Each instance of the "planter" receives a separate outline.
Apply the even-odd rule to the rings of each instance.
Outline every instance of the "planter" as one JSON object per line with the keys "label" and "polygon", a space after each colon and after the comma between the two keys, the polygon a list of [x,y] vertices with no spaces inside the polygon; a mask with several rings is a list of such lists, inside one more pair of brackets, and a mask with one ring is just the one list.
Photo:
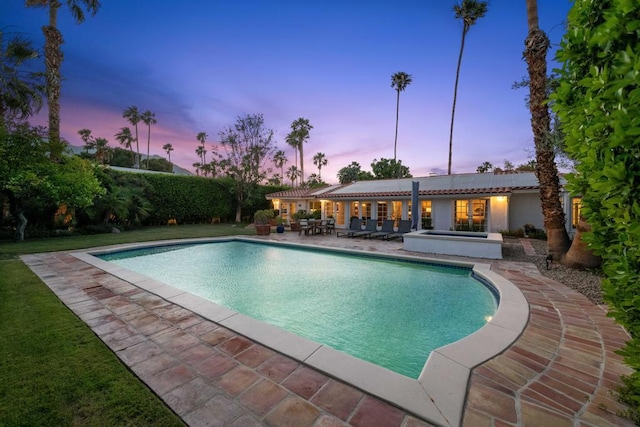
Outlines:
{"label": "planter", "polygon": [[265,236],[270,234],[271,228],[272,227],[268,224],[264,225],[255,225],[257,235],[261,236]]}
{"label": "planter", "polygon": [[278,225],[276,229],[277,233],[284,233],[285,229],[284,225]]}
{"label": "planter", "polygon": [[298,222],[292,222],[290,223],[291,231],[300,231],[300,223]]}

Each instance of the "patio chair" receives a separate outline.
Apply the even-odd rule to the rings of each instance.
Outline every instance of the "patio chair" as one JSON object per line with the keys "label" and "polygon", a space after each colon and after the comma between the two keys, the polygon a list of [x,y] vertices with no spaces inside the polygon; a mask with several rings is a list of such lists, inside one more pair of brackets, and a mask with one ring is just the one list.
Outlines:
{"label": "patio chair", "polygon": [[400,220],[398,228],[399,229],[395,232],[391,233],[384,237],[383,236],[383,240],[390,240],[401,237],[401,239],[404,234],[411,232],[412,221],[410,220]]}
{"label": "patio chair", "polygon": [[362,226],[361,228],[362,223],[361,219],[357,218],[353,218],[351,221],[349,229],[343,232],[337,231],[336,234],[337,237],[343,236],[352,237],[353,233],[360,232],[362,231]]}
{"label": "patio chair", "polygon": [[331,219],[331,218],[327,220],[326,229],[326,233],[329,234],[333,233],[333,232],[335,229],[335,219]]}
{"label": "patio chair", "polygon": [[373,219],[368,219],[366,223],[365,228],[364,230],[357,232],[355,232],[351,235],[347,237],[365,237],[370,234],[378,231],[377,228],[377,220]]}
{"label": "patio chair", "polygon": [[303,231],[304,231],[305,235],[308,235],[310,230],[312,229],[312,227],[307,219],[301,219],[299,222],[300,226],[299,233],[300,236]]}
{"label": "patio chair", "polygon": [[383,221],[383,222],[381,230],[371,233],[367,236],[364,237],[369,239],[381,237],[384,238],[388,235],[395,232],[394,227],[394,220],[387,219]]}

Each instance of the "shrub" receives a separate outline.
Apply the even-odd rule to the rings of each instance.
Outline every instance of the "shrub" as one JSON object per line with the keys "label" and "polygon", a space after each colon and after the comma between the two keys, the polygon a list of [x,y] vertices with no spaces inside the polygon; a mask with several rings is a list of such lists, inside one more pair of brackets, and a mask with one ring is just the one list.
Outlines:
{"label": "shrub", "polygon": [[640,68],[640,2],[625,0],[596,1],[592,0],[576,0],[569,14],[567,28],[558,57],[563,66],[560,72],[560,85],[553,99],[565,137],[566,151],[576,162],[576,173],[569,178],[570,190],[575,194],[582,194],[582,213],[593,230],[583,237],[595,254],[602,257],[602,268],[606,277],[603,281],[603,295],[617,321],[627,329],[632,338],[621,352],[626,363],[636,371],[626,380],[620,398],[631,406],[636,418],[640,411],[640,274],[640,161],[640,145],[638,138],[640,131],[640,89],[638,83]]}

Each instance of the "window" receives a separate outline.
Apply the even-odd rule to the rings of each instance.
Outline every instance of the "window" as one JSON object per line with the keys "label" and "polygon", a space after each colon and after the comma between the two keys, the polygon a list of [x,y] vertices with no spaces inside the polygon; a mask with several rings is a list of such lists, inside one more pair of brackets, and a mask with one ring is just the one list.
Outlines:
{"label": "window", "polygon": [[352,218],[355,217],[360,218],[359,211],[360,213],[359,207],[359,203],[357,202],[351,202],[350,214]]}
{"label": "window", "polygon": [[400,219],[402,219],[402,202],[400,201],[392,201],[391,203],[392,209],[391,213],[391,217],[394,221],[394,225],[397,227],[399,223]]}
{"label": "window", "polygon": [[364,219],[370,219],[371,217],[371,203],[364,203],[364,201],[361,205],[361,218]]}
{"label": "window", "polygon": [[487,200],[483,199],[477,199],[475,200],[456,200],[455,205],[455,230],[466,231],[486,231],[487,220],[486,216],[487,210]]}
{"label": "window", "polygon": [[387,219],[388,211],[388,209],[387,202],[381,201],[380,200],[377,204],[377,213],[378,225],[380,225],[381,226],[384,219]]}
{"label": "window", "polygon": [[345,215],[344,213],[345,211],[343,207],[343,202],[336,202],[335,205],[336,224],[343,225],[345,224]]}
{"label": "window", "polygon": [[579,223],[581,212],[581,198],[575,197],[571,199],[572,211],[572,228],[576,229]]}
{"label": "window", "polygon": [[333,203],[329,201],[325,201],[323,204],[324,208],[324,218],[326,218],[333,217],[334,213],[333,212],[334,203]]}
{"label": "window", "polygon": [[318,211],[322,209],[322,205],[321,201],[313,201],[309,203],[309,206],[310,212]]}
{"label": "window", "polygon": [[432,206],[430,200],[422,200],[421,205],[422,229],[433,229]]}

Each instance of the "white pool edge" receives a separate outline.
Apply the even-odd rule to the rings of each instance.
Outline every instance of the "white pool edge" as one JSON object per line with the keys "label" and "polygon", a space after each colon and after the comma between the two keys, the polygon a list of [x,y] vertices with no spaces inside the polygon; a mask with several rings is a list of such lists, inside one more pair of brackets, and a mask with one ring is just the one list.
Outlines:
{"label": "white pool edge", "polygon": [[471,268],[475,274],[494,286],[500,297],[498,308],[492,319],[478,331],[458,341],[434,350],[430,355],[418,379],[413,379],[307,339],[282,329],[254,319],[207,300],[93,256],[109,252],[156,246],[227,241],[243,241],[309,249],[318,247],[288,242],[280,242],[234,236],[230,237],[159,241],[120,245],[70,252],[75,257],[91,265],[193,312],[266,346],[384,400],[434,424],[457,426],[461,424],[470,373],[473,368],[503,352],[520,336],[527,323],[529,315],[529,306],[522,292],[511,282],[491,271],[488,264],[455,261],[396,254],[381,254],[340,248],[322,247],[323,251],[389,258]]}

